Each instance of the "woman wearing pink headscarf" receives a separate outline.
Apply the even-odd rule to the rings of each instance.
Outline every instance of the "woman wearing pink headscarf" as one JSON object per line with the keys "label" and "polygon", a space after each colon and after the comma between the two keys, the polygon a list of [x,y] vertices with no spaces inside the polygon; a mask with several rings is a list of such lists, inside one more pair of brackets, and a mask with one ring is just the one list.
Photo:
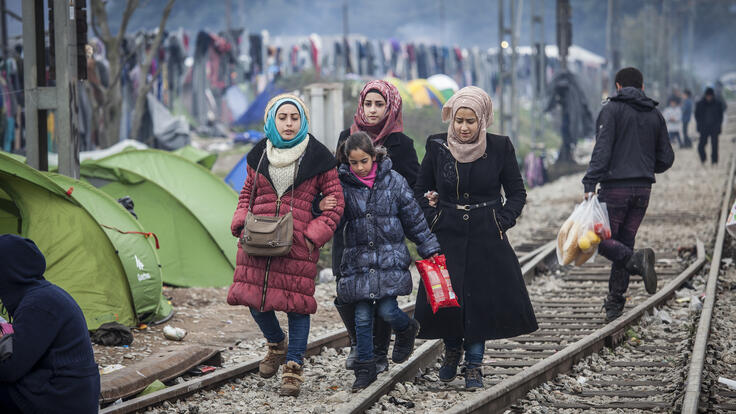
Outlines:
{"label": "woman wearing pink headscarf", "polygon": [[[493,121],[492,102],[487,93],[479,88],[470,86],[457,91],[442,108],[442,120],[449,123],[448,132],[427,137],[425,156],[414,192],[423,208],[431,229],[438,238],[446,259],[453,288],[460,302],[461,308],[443,308],[434,315],[427,301],[424,287],[419,287],[414,317],[421,325],[420,338],[437,338],[445,341],[445,357],[438,377],[447,382],[454,380],[464,349],[465,353],[465,382],[467,388],[483,387],[481,367],[486,340],[512,337],[535,331],[538,327],[517,258],[506,237],[506,231],[514,225],[525,203],[526,193],[510,138],[485,132]],[[505,201],[500,194],[503,187]]]}
{"label": "woman wearing pink headscarf", "polygon": [[[415,185],[419,169],[419,163],[412,139],[403,133],[402,102],[398,89],[389,82],[382,80],[371,80],[361,90],[359,104],[352,125],[339,135],[338,148],[342,145],[350,134],[360,131],[368,133],[375,145],[385,147],[392,162],[392,169],[402,175],[411,187]],[[374,320],[374,355],[379,373],[388,368],[387,352],[390,343],[391,327],[380,318]],[[351,341],[351,351],[346,362],[346,369],[352,369],[355,361],[355,304],[341,304],[336,300],[335,305],[348,331]],[[340,279],[339,264],[341,263],[343,248],[342,232],[339,228],[334,237],[332,250],[333,270],[336,278]],[[320,208],[329,208],[329,201],[326,197],[320,204]]]}

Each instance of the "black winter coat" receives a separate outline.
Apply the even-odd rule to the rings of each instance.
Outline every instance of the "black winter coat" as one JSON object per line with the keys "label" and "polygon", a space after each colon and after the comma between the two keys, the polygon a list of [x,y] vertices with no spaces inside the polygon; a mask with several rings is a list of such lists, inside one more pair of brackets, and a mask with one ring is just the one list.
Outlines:
{"label": "black winter coat", "polygon": [[[384,139],[383,146],[387,149],[388,155],[392,161],[392,168],[405,178],[411,188],[413,188],[416,182],[420,167],[413,141],[410,137],[400,132],[396,132],[389,135]],[[333,272],[337,279],[341,278],[340,267],[340,263],[343,252],[343,245],[341,229],[337,230],[333,238],[332,253]],[[350,130],[346,129],[341,132],[338,141],[338,147],[350,134]],[[315,208],[315,213],[319,213],[317,208]]]}
{"label": "black winter coat", "polygon": [[721,133],[721,127],[723,120],[724,107],[722,102],[714,97],[710,102],[703,98],[696,103],[695,110],[695,118],[698,132],[703,135],[717,135]]}
{"label": "black winter coat", "polygon": [[10,386],[10,396],[24,413],[63,413],[76,414],[97,413],[100,393],[100,378],[84,316],[76,302],[67,292],[45,280],[42,276],[45,270],[45,259],[33,242],[14,235],[1,235],[0,243],[0,299],[10,314],[15,332],[13,342],[14,352],[10,358],[0,363],[0,385]]}
{"label": "black winter coat", "polygon": [[582,180],[585,192],[594,192],[597,183],[601,183],[601,187],[650,187],[655,181],[655,173],[662,173],[671,167],[674,161],[674,154],[670,141],[664,118],[656,108],[657,102],[647,97],[642,90],[632,87],[626,87],[619,90],[618,94],[610,98],[601,110],[596,123],[596,141],[588,169]]}
{"label": "black winter coat", "polygon": [[[420,201],[431,228],[438,238],[446,258],[451,281],[460,303],[461,308],[442,308],[434,315],[428,303],[424,286],[420,286],[416,302],[415,317],[421,324],[420,338],[465,338],[468,342],[512,337],[535,331],[538,327],[516,255],[509,243],[505,232],[514,225],[525,203],[526,193],[512,143],[508,137],[486,133],[487,149],[481,158],[471,163],[458,163],[447,148],[447,133],[430,136],[427,141],[425,154],[414,195]],[[430,206],[423,194],[429,190],[438,191],[440,203],[436,208]],[[451,205],[471,205],[490,201],[497,204],[468,211],[459,210]],[[506,203],[501,203],[501,188],[506,195]]]}
{"label": "black winter coat", "polygon": [[340,267],[341,276],[337,285],[338,298],[343,303],[351,303],[363,300],[374,300],[411,294],[412,280],[409,269],[412,259],[404,241],[405,236],[417,244],[418,253],[425,258],[439,252],[440,246],[436,238],[429,229],[422,211],[405,179],[398,173],[392,170],[392,161],[386,157],[378,166],[376,179],[371,189],[357,179],[346,163],[338,168],[345,198],[345,208],[341,224],[344,250]]}

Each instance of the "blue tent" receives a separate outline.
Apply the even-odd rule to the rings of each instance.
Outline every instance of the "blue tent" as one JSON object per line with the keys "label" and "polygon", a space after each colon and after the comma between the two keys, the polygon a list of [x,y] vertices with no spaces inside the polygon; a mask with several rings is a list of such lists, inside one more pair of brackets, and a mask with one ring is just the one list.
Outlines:
{"label": "blue tent", "polygon": [[270,82],[266,87],[253,101],[246,111],[238,119],[233,122],[232,126],[245,126],[262,122],[263,117],[268,101],[275,96],[284,92],[284,91],[276,87],[274,83]]}
{"label": "blue tent", "polygon": [[228,174],[224,179],[227,184],[231,187],[238,193],[241,191],[246,179],[247,175],[247,153],[238,162]]}

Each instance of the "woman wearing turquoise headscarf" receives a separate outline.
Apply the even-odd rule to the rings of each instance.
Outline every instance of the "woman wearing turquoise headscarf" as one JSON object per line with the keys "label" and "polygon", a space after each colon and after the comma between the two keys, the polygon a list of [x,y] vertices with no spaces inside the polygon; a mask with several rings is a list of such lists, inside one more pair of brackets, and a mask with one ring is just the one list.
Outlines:
{"label": "woman wearing turquoise headscarf", "polygon": [[[317,304],[314,298],[316,269],[320,248],[331,238],[340,220],[344,206],[342,189],[336,169],[337,161],[327,148],[308,133],[310,115],[303,102],[294,95],[279,95],[268,103],[265,116],[265,139],[256,144],[247,157],[247,176],[231,226],[232,236],[241,237],[253,190],[252,213],[256,215],[282,216],[291,211],[294,219],[293,246],[287,255],[278,257],[249,256],[239,246],[233,283],[228,292],[228,304],[248,306],[253,317],[267,340],[268,353],[259,365],[259,374],[265,378],[273,377],[283,363],[281,395],[297,396],[303,381],[302,374],[303,359],[308,339],[310,315],[316,312]],[[337,199],[337,207],[316,217],[312,216],[312,202],[319,193]],[[276,318],[275,311],[287,312],[289,326],[287,339]]]}

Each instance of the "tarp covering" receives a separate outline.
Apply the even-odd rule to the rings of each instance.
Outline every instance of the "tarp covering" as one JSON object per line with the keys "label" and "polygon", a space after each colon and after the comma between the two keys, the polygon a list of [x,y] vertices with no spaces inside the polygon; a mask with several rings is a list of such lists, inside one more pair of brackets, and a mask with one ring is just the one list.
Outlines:
{"label": "tarp covering", "polygon": [[149,93],[146,97],[147,99],[148,109],[152,123],[153,134],[156,143],[155,147],[169,150],[173,150],[184,146],[190,144],[190,135],[189,126],[186,120],[183,116],[174,116],[169,111],[162,103],[158,101],[154,95]]}
{"label": "tarp covering", "polygon": [[285,92],[279,88],[278,89],[272,81],[266,87],[253,101],[246,111],[238,119],[233,122],[233,126],[245,126],[259,123],[263,121],[263,116],[267,104],[270,99],[279,94]]}
{"label": "tarp covering", "polygon": [[238,162],[228,174],[225,178],[225,182],[234,190],[239,193],[244,185],[247,175],[247,154],[245,154]]}
{"label": "tarp covering", "polygon": [[0,155],[0,233],[14,233],[34,240],[46,258],[47,268],[45,275],[46,279],[66,290],[76,300],[83,312],[89,329],[94,330],[104,323],[114,321],[130,326],[136,323],[135,308],[123,267],[110,240],[92,216],[77,202],[66,194],[66,190],[38,171],[1,153]]}
{"label": "tarp covering", "polygon": [[82,163],[81,169],[82,177],[115,198],[130,196],[135,204],[135,210],[144,228],[158,235],[161,246],[159,253],[162,262],[164,282],[180,286],[226,286],[231,283],[237,250],[236,242],[230,233],[230,222],[237,203],[237,194],[224,182],[203,167],[171,153],[156,150],[125,151],[104,159]]}

